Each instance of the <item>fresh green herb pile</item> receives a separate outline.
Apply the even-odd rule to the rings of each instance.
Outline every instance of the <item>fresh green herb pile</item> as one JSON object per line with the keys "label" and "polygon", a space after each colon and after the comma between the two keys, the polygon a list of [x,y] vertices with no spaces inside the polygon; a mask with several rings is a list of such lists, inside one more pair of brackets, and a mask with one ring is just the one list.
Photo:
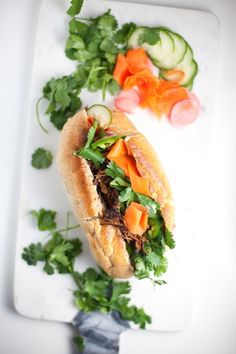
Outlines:
{"label": "fresh green herb pile", "polygon": [[[81,108],[82,104],[81,100],[79,96],[82,90],[86,89],[91,92],[102,90],[102,96],[105,100],[106,91],[113,95],[120,90],[118,83],[114,80],[112,74],[118,53],[125,53],[127,49],[127,44],[129,35],[137,26],[133,23],[126,23],[120,29],[115,17],[108,11],[102,15],[95,18],[79,19],[76,17],[82,6],[82,1],[73,1],[71,6],[67,13],[72,17],[69,23],[69,36],[66,42],[65,53],[68,58],[75,61],[77,66],[75,71],[70,75],[55,79],[53,78],[47,82],[43,88],[43,95],[40,100],[44,98],[48,101],[48,105],[45,114],[49,116],[51,122],[57,129],[61,130],[68,118],[74,114]],[[37,115],[39,119],[38,104],[37,106]],[[42,128],[46,130],[38,120]]]}
{"label": "fresh green herb pile", "polygon": [[36,265],[39,261],[44,263],[43,269],[49,276],[57,271],[59,274],[70,274],[78,287],[74,292],[75,302],[76,306],[81,310],[85,312],[97,311],[108,312],[115,310],[119,311],[123,319],[131,321],[140,326],[140,328],[145,328],[146,324],[151,322],[151,317],[145,313],[143,309],[130,304],[130,299],[127,295],[131,292],[131,287],[129,283],[116,281],[101,270],[97,271],[92,268],[88,268],[85,272],[81,273],[74,269],[74,263],[75,259],[82,251],[82,244],[78,238],[72,239],[67,238],[68,231],[78,228],[80,225],[69,226],[69,218],[68,216],[66,228],[58,230],[56,220],[56,212],[51,210],[46,210],[42,208],[38,211],[32,211],[31,214],[36,218],[38,231],[49,231],[44,242],[33,243],[23,249],[22,258],[26,261],[28,265]]}
{"label": "fresh green herb pile", "polygon": [[167,269],[167,260],[165,256],[166,246],[171,249],[175,247],[175,242],[171,233],[166,227],[160,209],[160,205],[148,196],[133,191],[129,178],[125,176],[124,171],[120,168],[112,161],[108,163],[106,161],[106,156],[107,148],[110,148],[122,136],[103,137],[97,140],[96,133],[98,127],[98,123],[95,119],[93,126],[89,129],[87,141],[83,148],[75,152],[75,156],[80,156],[92,162],[96,168],[103,170],[107,176],[111,177],[110,187],[116,189],[119,193],[119,202],[121,215],[129,205],[133,201],[145,206],[148,210],[149,217],[148,220],[149,227],[144,235],[147,240],[142,250],[137,250],[135,246],[135,242],[126,243],[128,252],[135,271],[135,276],[139,279],[149,278],[154,282],[160,285],[165,284],[165,280],[160,280],[159,278]]}

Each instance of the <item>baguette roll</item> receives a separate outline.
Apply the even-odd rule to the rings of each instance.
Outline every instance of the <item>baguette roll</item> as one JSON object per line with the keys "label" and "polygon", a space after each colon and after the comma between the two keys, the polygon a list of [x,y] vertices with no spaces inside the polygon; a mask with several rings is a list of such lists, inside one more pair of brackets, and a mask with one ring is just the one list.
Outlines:
{"label": "baguette roll", "polygon": [[[97,191],[97,187],[94,183],[94,178],[88,162],[84,158],[75,156],[73,152],[81,148],[86,144],[89,127],[87,121],[87,115],[85,110],[82,110],[69,119],[63,128],[60,138],[57,158],[59,171],[67,191],[75,216],[80,223],[87,237],[91,252],[96,261],[101,268],[112,277],[119,278],[128,278],[133,275],[133,268],[126,247],[126,242],[121,235],[120,230],[111,225],[106,225],[102,224],[99,217],[103,215],[105,207]],[[167,178],[159,160],[155,152],[144,136],[138,132],[134,126],[122,112],[116,111],[112,111],[112,123],[109,128],[114,134],[126,135],[125,141],[136,161],[137,167],[141,176],[148,179],[152,198],[161,204],[161,211],[167,228],[172,232],[174,225],[174,209],[172,205],[172,193]]]}

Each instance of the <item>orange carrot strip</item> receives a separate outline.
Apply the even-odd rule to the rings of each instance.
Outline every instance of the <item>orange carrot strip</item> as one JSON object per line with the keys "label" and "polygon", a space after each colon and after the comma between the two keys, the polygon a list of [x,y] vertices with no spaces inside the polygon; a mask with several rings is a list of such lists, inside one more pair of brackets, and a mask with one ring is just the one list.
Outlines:
{"label": "orange carrot strip", "polygon": [[133,190],[136,192],[144,194],[150,196],[149,185],[149,184],[148,180],[140,176],[136,164],[136,162],[133,156],[131,156],[131,152],[127,147],[124,140],[123,139],[119,139],[114,145],[110,151],[107,155],[107,159],[114,161],[117,165],[119,167],[123,170],[126,176],[130,178],[131,185]]}
{"label": "orange carrot strip", "polygon": [[129,175],[131,183],[132,188],[135,192],[144,194],[145,195],[151,196],[149,189],[149,181],[143,177],[141,177],[137,169],[136,164],[136,163],[133,157],[130,157],[128,161],[128,167]]}
{"label": "orange carrot strip", "polygon": [[124,221],[126,225],[130,232],[135,233],[133,234],[141,235],[147,230],[148,224],[148,213],[147,209],[143,206],[137,203],[133,202],[131,202],[131,203],[127,209],[126,209],[124,217]]}
{"label": "orange carrot strip", "polygon": [[126,55],[126,60],[128,64],[128,68],[130,72],[130,73],[135,74],[145,69],[149,69],[148,57],[144,49],[142,48],[138,48],[134,49],[129,49]]}
{"label": "orange carrot strip", "polygon": [[130,74],[129,70],[128,69],[128,64],[124,55],[122,54],[118,54],[116,63],[115,68],[113,74],[114,79],[122,86],[125,80]]}
{"label": "orange carrot strip", "polygon": [[128,150],[126,146],[125,141],[123,139],[119,139],[112,147],[110,151],[107,155],[107,158],[110,159],[113,157],[120,157],[118,156],[128,155]]}
{"label": "orange carrot strip", "polygon": [[118,167],[120,167],[124,172],[127,177],[129,177],[128,160],[128,156],[120,156],[116,157],[113,157],[109,159],[113,161],[114,161]]}

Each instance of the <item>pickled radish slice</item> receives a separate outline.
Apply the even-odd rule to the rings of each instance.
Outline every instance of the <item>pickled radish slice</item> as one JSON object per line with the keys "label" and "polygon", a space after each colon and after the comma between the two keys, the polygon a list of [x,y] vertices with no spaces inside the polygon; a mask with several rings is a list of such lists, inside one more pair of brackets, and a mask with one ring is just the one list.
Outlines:
{"label": "pickled radish slice", "polygon": [[190,98],[178,102],[173,106],[171,110],[169,115],[169,119],[172,125],[176,127],[182,127],[189,124],[193,123],[197,118],[200,113],[201,109],[199,102],[195,99]]}

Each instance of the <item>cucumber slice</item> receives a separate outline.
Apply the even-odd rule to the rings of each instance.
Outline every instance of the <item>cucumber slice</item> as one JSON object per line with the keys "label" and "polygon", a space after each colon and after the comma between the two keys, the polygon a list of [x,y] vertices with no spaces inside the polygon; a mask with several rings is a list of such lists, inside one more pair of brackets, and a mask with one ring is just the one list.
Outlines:
{"label": "cucumber slice", "polygon": [[[182,70],[185,74],[184,78],[180,83],[181,86],[189,87],[191,88],[193,84],[193,81],[198,71],[198,66],[196,62],[193,57],[193,52],[191,48],[182,36],[164,27],[159,27],[160,39],[157,44],[151,45],[144,43],[141,45],[147,52],[152,61],[160,70],[160,75],[163,79],[172,81],[169,77],[165,76],[165,70],[175,69]],[[128,41],[129,47],[134,48],[140,47],[139,42],[139,37],[143,34],[146,27],[139,27],[132,32]]]}
{"label": "cucumber slice", "polygon": [[160,41],[156,44],[152,46],[149,45],[149,48],[147,48],[148,53],[151,58],[156,64],[159,68],[169,69],[173,67],[172,61],[168,59],[173,57],[173,55],[175,50],[173,38],[169,35],[168,31],[164,30],[165,29],[160,29]]}
{"label": "cucumber slice", "polygon": [[102,129],[106,129],[110,126],[112,118],[112,114],[110,110],[105,106],[100,104],[95,104],[93,105],[87,109],[87,115],[92,117],[98,121],[100,127],[104,128]]}
{"label": "cucumber slice", "polygon": [[149,44],[145,43],[144,42],[141,46],[139,43],[139,39],[141,35],[142,36],[144,32],[146,27],[144,26],[143,26],[135,29],[131,34],[128,40],[128,47],[131,48],[136,48],[141,47],[148,51],[149,47],[152,47]]}
{"label": "cucumber slice", "polygon": [[[198,66],[194,59],[193,58],[193,52],[189,45],[187,45],[187,49],[185,54],[181,62],[180,62],[173,68],[182,71],[186,74],[185,75],[183,79],[180,83],[181,86],[186,86],[184,87],[192,86],[193,81],[198,71]],[[165,80],[169,80],[169,78],[165,76],[165,71],[161,70],[161,77],[165,79]]]}
{"label": "cucumber slice", "polygon": [[183,37],[176,33],[169,30],[168,29],[168,34],[171,36],[174,41],[174,46],[175,48],[172,59],[173,63],[173,64],[172,68],[176,66],[178,63],[182,61],[186,52],[188,44],[187,43],[184,39]]}

